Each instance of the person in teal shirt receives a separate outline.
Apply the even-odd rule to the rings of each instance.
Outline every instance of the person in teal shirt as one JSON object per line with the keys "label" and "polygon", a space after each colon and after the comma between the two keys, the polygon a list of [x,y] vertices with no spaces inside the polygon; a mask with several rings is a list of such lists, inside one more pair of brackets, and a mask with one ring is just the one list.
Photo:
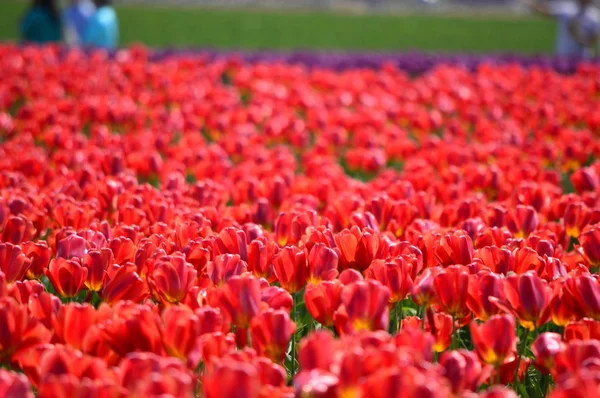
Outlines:
{"label": "person in teal shirt", "polygon": [[89,22],[83,37],[82,45],[87,46],[98,47],[108,49],[115,49],[118,44],[119,34],[117,14],[111,4],[111,0],[95,0],[96,10]]}
{"label": "person in teal shirt", "polygon": [[59,42],[62,38],[62,26],[60,17],[55,0],[34,0],[31,7],[22,19],[20,28],[21,32],[21,37],[24,42],[33,43],[40,43]]}

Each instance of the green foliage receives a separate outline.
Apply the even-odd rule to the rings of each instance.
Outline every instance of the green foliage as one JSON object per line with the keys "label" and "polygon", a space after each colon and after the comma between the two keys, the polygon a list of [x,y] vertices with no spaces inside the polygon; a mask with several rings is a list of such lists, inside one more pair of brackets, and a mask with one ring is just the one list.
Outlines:
{"label": "green foliage", "polygon": [[[123,45],[139,42],[156,47],[207,47],[253,49],[333,49],[382,51],[415,49],[428,51],[499,52],[548,53],[552,51],[555,27],[553,22],[529,16],[499,15],[471,15],[451,16],[420,14],[363,15],[310,11],[280,11],[253,9],[216,9],[197,7],[118,5],[117,10],[120,21],[121,39]],[[27,6],[25,1],[5,0],[0,3],[0,40],[16,40],[18,36],[18,23]]]}

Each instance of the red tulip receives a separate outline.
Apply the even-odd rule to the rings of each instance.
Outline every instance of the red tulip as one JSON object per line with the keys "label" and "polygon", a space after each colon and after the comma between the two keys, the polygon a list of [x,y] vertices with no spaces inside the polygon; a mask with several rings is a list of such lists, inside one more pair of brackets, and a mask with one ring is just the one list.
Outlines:
{"label": "red tulip", "polygon": [[162,340],[166,351],[168,355],[176,357],[185,361],[193,349],[196,348],[196,343],[201,334],[201,326],[200,319],[195,315],[193,311],[186,307],[182,306],[169,306],[163,312],[162,317],[165,327],[162,336]]}
{"label": "red tulip", "polygon": [[218,363],[213,371],[208,373],[203,379],[202,383],[204,396],[206,398],[237,397],[238,398],[258,398],[260,391],[260,382],[255,367],[248,363],[230,361]]}
{"label": "red tulip", "polygon": [[89,250],[82,260],[82,264],[88,271],[85,286],[91,291],[99,292],[102,288],[104,282],[105,272],[111,264],[112,265],[114,260],[112,251],[106,247],[98,250]]}
{"label": "red tulip", "polygon": [[24,254],[19,246],[14,245],[11,243],[0,243],[0,270],[4,273],[7,285],[19,280],[22,280],[30,266],[32,261]]}
{"label": "red tulip", "polygon": [[259,277],[263,277],[270,282],[274,282],[276,279],[273,270],[273,264],[272,259],[277,254],[278,248],[277,244],[263,237],[263,240],[259,237],[253,241],[248,245],[248,270]]}
{"label": "red tulip", "polygon": [[429,307],[436,304],[436,294],[434,286],[434,280],[435,272],[433,268],[428,268],[419,276],[417,278],[414,282],[412,291],[411,296],[414,302],[419,306]]}
{"label": "red tulip", "polygon": [[334,315],[334,322],[336,329],[341,335],[346,334],[350,334],[366,330],[376,330],[380,329],[387,330],[389,323],[389,316],[388,303],[390,295],[389,290],[378,282],[374,280],[368,280],[366,281],[360,281],[350,285],[344,286],[341,293],[341,305]]}
{"label": "red tulip", "polygon": [[561,384],[571,376],[577,375],[587,371],[589,369],[596,373],[598,370],[598,364],[600,360],[600,341],[596,340],[588,340],[584,341],[574,340],[567,344],[565,349],[556,355],[552,371],[552,375],[557,384]]}
{"label": "red tulip", "polygon": [[525,238],[537,229],[538,223],[538,218],[536,210],[530,206],[517,205],[515,210],[509,212],[507,221],[507,225],[516,238]]}
{"label": "red tulip", "polygon": [[306,282],[309,270],[305,251],[294,246],[287,246],[280,251],[273,261],[275,275],[281,286],[287,290],[291,295],[302,289]]}
{"label": "red tulip", "polygon": [[335,241],[337,246],[340,251],[339,264],[341,269],[353,268],[359,271],[364,271],[372,262],[381,245],[379,236],[373,230],[366,228],[362,230],[355,226],[350,229],[346,229],[335,236]]}
{"label": "red tulip", "polygon": [[467,265],[471,263],[473,256],[473,243],[471,238],[464,230],[458,230],[451,233],[443,235],[438,243],[434,247],[434,256],[437,263],[443,266],[453,265],[454,264]]}
{"label": "red tulip", "polygon": [[81,351],[83,345],[83,341],[89,328],[96,322],[96,311],[90,304],[79,304],[73,303],[64,305],[59,309],[56,318],[53,323],[55,334],[60,341]]}
{"label": "red tulip", "polygon": [[600,340],[600,321],[585,318],[579,321],[570,323],[565,327],[564,334],[564,338],[566,342],[570,342],[572,340],[588,340],[592,339],[596,340]]}
{"label": "red tulip", "polygon": [[506,248],[500,248],[496,246],[487,246],[481,248],[476,252],[474,261],[489,269],[491,271],[498,274],[502,274],[506,275],[510,272],[515,270],[515,258],[512,252]]}
{"label": "red tulip", "polygon": [[598,268],[600,265],[600,225],[597,224],[593,226],[586,228],[583,233],[580,234],[578,239],[581,246],[582,253],[592,268]]}
{"label": "red tulip", "polygon": [[26,273],[26,277],[30,279],[38,279],[41,277],[48,266],[52,254],[50,249],[45,242],[27,242],[22,245],[23,253],[32,261]]}
{"label": "red tulip", "polygon": [[574,319],[576,314],[575,308],[576,304],[575,300],[568,290],[562,286],[557,289],[556,288],[549,304],[550,315],[553,323],[563,327],[570,323],[570,321]]}
{"label": "red tulip", "polygon": [[482,365],[475,353],[466,350],[445,351],[440,357],[439,362],[443,371],[443,375],[447,378],[451,385],[453,394],[459,394],[464,391],[476,391],[483,382],[489,377],[490,371],[488,367]]}
{"label": "red tulip", "polygon": [[434,313],[428,308],[425,329],[425,330],[431,332],[435,339],[435,342],[433,346],[433,350],[439,353],[445,351],[450,346],[454,330],[453,325],[454,320],[450,315],[442,313]]}
{"label": "red tulip", "polygon": [[102,322],[99,326],[106,342],[119,356],[123,357],[129,353],[139,351],[145,351],[160,354],[164,351],[161,338],[161,331],[160,320],[157,314],[149,307],[145,305],[139,305],[124,301],[116,305],[110,318]]}
{"label": "red tulip", "polygon": [[545,284],[543,280],[539,278],[535,272],[530,271],[519,276],[515,275],[511,275],[506,279],[504,289],[506,296],[506,301],[495,297],[490,298],[490,301],[495,302],[498,307],[515,316],[523,327],[532,330],[545,324],[550,319],[550,312],[551,288]]}
{"label": "red tulip", "polygon": [[82,267],[77,260],[67,260],[63,258],[55,258],[50,263],[49,267],[46,272],[46,275],[59,295],[62,297],[69,298],[76,296],[84,286],[88,272],[86,268]]}
{"label": "red tulip", "polygon": [[184,257],[176,256],[170,256],[160,260],[155,264],[151,274],[148,275],[148,284],[153,295],[157,300],[164,304],[173,303],[177,303],[183,300],[187,292],[196,281],[197,272],[191,264],[185,261]]}
{"label": "red tulip", "polygon": [[348,285],[353,283],[356,282],[364,280],[364,278],[362,274],[358,271],[353,269],[346,269],[339,274],[338,279],[343,285]]}
{"label": "red tulip", "polygon": [[123,300],[130,300],[136,302],[140,302],[148,296],[148,289],[146,284],[136,272],[137,268],[134,264],[130,263],[122,266],[114,265],[110,267],[107,271],[101,295],[103,301],[111,305]]}
{"label": "red tulip", "polygon": [[533,353],[535,357],[535,361],[534,363],[535,367],[543,373],[546,374],[550,373],[554,366],[555,357],[566,348],[561,340],[561,336],[556,333],[550,333],[546,332],[539,335],[533,343],[531,347]]}
{"label": "red tulip", "polygon": [[594,168],[589,167],[585,167],[578,170],[573,173],[570,178],[573,185],[577,191],[581,193],[587,191],[595,191],[600,185],[600,179],[597,173]]}
{"label": "red tulip", "polygon": [[296,331],[296,327],[295,323],[291,321],[288,313],[281,310],[272,310],[270,309],[256,316],[251,322],[250,331],[252,346],[259,354],[268,357],[274,362],[280,363],[284,358],[290,339]]}
{"label": "red tulip", "polygon": [[340,304],[341,293],[343,286],[339,281],[322,281],[315,285],[308,284],[304,293],[304,302],[308,311],[315,320],[323,325],[328,327],[333,326],[333,317]]}
{"label": "red tulip", "polygon": [[30,383],[24,375],[18,373],[10,372],[0,368],[0,397],[4,397],[8,398],[10,397],[31,398],[35,397],[32,392]]}
{"label": "red tulip", "polygon": [[574,312],[581,317],[588,317],[596,320],[600,320],[600,283],[597,279],[590,275],[581,275],[579,276],[574,276],[566,280],[564,287],[565,291],[570,295],[574,303]]}
{"label": "red tulip", "polygon": [[590,222],[591,218],[591,212],[583,202],[578,202],[576,203],[570,203],[566,208],[563,216],[563,220],[567,236],[571,238],[577,238],[586,225]]}
{"label": "red tulip", "polygon": [[404,260],[401,256],[390,261],[375,260],[365,272],[366,279],[373,279],[378,281],[390,289],[391,294],[390,299],[390,303],[396,303],[405,299],[411,291],[413,286],[413,282],[411,278],[412,269],[412,265]]}
{"label": "red tulip", "polygon": [[36,229],[31,221],[22,215],[18,215],[16,216],[10,216],[7,221],[1,234],[1,239],[3,242],[10,243],[17,245],[32,239],[36,233]]}
{"label": "red tulip", "polygon": [[338,267],[338,255],[334,250],[324,245],[325,244],[316,243],[311,248],[308,255],[308,275],[307,280],[309,284],[316,284],[322,280],[327,281],[333,280],[338,274],[337,265]]}
{"label": "red tulip", "polygon": [[496,297],[501,300],[505,300],[504,287],[504,281],[498,274],[487,272],[481,272],[477,274],[470,275],[468,291],[467,304],[468,308],[473,312],[476,318],[482,321],[486,321],[491,316],[501,313],[501,309],[488,299],[491,297]]}
{"label": "red tulip", "polygon": [[11,298],[0,299],[0,362],[5,363],[9,360],[17,361],[20,354],[26,352],[27,349],[36,345],[49,342],[51,337],[51,332],[47,329],[36,319],[28,314],[27,306],[21,305]]}
{"label": "red tulip", "polygon": [[210,304],[221,309],[225,317],[229,318],[236,327],[242,329],[248,328],[252,319],[257,315],[260,308],[261,296],[260,280],[250,274],[245,274],[240,276],[234,276],[226,283],[216,291],[214,297],[209,297]]}
{"label": "red tulip", "polygon": [[453,265],[441,270],[434,278],[433,283],[436,296],[436,302],[440,310],[449,314],[456,318],[462,318],[470,312],[467,306],[468,291],[469,285],[469,274],[463,266]]}
{"label": "red tulip", "polygon": [[282,288],[275,286],[269,286],[261,290],[261,302],[269,308],[286,310],[287,312],[291,312],[293,305],[293,298],[288,291]]}
{"label": "red tulip", "polygon": [[84,257],[88,249],[87,245],[87,241],[82,237],[76,234],[72,234],[60,240],[57,244],[57,250],[56,257],[63,258],[69,260],[75,258],[80,259]]}
{"label": "red tulip", "polygon": [[239,255],[233,254],[225,254],[215,257],[214,261],[212,261],[207,263],[206,271],[211,281],[218,286],[226,282],[234,276],[243,274],[243,273],[247,272],[247,264],[241,259]]}
{"label": "red tulip", "polygon": [[300,341],[298,352],[298,363],[299,361],[301,371],[308,371],[316,369],[329,370],[334,358],[336,340],[330,332],[324,329],[322,329],[309,334]]}
{"label": "red tulip", "polygon": [[515,359],[516,347],[517,339],[515,329],[515,322],[513,317],[509,315],[496,315],[491,317],[479,326],[475,321],[471,322],[470,327],[472,337],[475,350],[479,356],[484,362],[495,366],[499,366]]}

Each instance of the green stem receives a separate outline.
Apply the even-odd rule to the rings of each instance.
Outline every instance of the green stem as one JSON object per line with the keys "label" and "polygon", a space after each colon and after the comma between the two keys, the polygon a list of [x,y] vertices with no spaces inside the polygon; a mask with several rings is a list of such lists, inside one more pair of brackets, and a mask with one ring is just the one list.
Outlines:
{"label": "green stem", "polygon": [[[291,377],[293,378],[296,372],[296,334],[295,332],[292,336],[291,362],[291,370],[290,368]],[[297,318],[297,299],[295,296],[293,300],[292,317],[293,321],[296,322]]]}
{"label": "green stem", "polygon": [[421,316],[421,330],[424,331],[425,329],[425,306],[422,307]]}
{"label": "green stem", "polygon": [[456,317],[452,316],[452,332],[451,337],[450,350],[454,350],[455,348],[455,340],[456,342],[455,334],[457,333],[455,325],[455,318]]}
{"label": "green stem", "polygon": [[500,385],[500,380],[501,382],[500,375],[500,369],[499,371],[500,365],[498,364],[495,365],[496,379],[495,384]]}
{"label": "green stem", "polygon": [[515,386],[519,383],[518,376],[521,359],[524,353],[525,347],[526,345],[529,332],[529,329],[526,328],[525,331],[518,354],[515,372],[514,376],[514,380]]}
{"label": "green stem", "polygon": [[400,310],[400,315],[398,321],[398,326],[397,330],[399,331],[401,328],[401,322],[403,321],[404,317],[403,302],[404,302],[403,300],[399,302]]}

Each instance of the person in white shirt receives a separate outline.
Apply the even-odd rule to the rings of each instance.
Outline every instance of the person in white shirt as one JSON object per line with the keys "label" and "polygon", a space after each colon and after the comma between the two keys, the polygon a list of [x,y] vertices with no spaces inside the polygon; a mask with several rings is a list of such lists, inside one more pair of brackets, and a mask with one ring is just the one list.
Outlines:
{"label": "person in white shirt", "polygon": [[539,1],[529,2],[529,5],[537,12],[543,15],[556,18],[558,25],[555,49],[556,54],[562,56],[569,56],[585,58],[597,55],[599,42],[600,26],[600,10],[593,5],[593,0],[578,0],[576,1],[563,1],[541,2]]}

